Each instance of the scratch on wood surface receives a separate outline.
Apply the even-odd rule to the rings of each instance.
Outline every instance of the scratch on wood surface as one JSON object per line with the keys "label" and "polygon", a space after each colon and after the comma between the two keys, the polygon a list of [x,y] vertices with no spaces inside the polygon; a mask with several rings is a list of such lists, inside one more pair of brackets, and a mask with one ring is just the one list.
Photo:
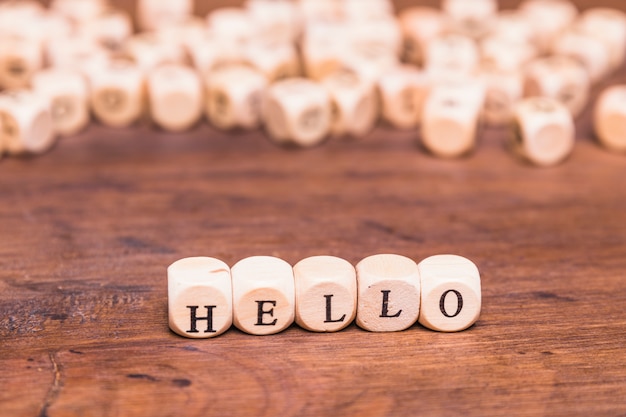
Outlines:
{"label": "scratch on wood surface", "polygon": [[39,417],[48,417],[48,410],[58,397],[61,391],[63,383],[62,382],[62,366],[57,362],[56,355],[53,351],[49,355],[50,360],[52,364],[53,377],[53,381],[47,393],[39,415]]}

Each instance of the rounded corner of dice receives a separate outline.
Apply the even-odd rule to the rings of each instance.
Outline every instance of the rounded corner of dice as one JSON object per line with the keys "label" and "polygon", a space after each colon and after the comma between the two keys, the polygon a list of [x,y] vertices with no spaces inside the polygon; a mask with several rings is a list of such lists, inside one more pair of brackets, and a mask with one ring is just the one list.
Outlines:
{"label": "rounded corner of dice", "polygon": [[243,332],[254,335],[271,335],[283,331],[295,322],[301,327],[312,332],[338,332],[354,321],[364,330],[375,332],[393,332],[405,330],[417,323],[429,329],[442,332],[459,332],[471,327],[479,318],[481,307],[481,289],[480,274],[475,264],[467,258],[455,255],[437,255],[426,258],[418,264],[406,257],[390,254],[381,254],[365,258],[355,267],[343,259],[326,256],[315,256],[300,261],[294,268],[282,259],[269,256],[255,256],[238,261],[232,268],[218,259],[207,257],[184,258],[175,262],[167,268],[168,286],[168,313],[170,330],[181,336],[191,338],[212,338],[225,332],[233,325]]}

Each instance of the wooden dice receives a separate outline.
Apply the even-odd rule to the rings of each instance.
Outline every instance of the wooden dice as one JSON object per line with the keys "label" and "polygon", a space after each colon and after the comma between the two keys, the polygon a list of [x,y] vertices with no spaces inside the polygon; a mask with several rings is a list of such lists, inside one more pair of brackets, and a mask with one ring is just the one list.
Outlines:
{"label": "wooden dice", "polygon": [[313,81],[301,78],[291,78],[276,83],[269,87],[265,95],[263,105],[263,111],[266,130],[272,139],[281,144],[291,144],[304,147],[314,146],[324,140],[330,130],[331,124],[331,111],[330,98],[325,88],[321,85]]}
{"label": "wooden dice", "polygon": [[16,89],[29,87],[31,80],[35,73],[43,67],[43,53],[41,45],[38,41],[32,39],[16,36],[0,36],[0,43],[2,47],[0,50],[0,89]]}
{"label": "wooden dice", "polygon": [[583,65],[571,57],[563,56],[552,56],[545,58],[536,59],[528,65],[525,72],[525,97],[546,97],[553,98],[561,102],[570,111],[573,116],[577,116],[585,107],[590,93],[590,78]]}
{"label": "wooden dice", "polygon": [[102,68],[96,68],[89,74],[90,88],[90,102],[92,110],[96,118],[106,125],[117,127],[124,127],[136,122],[145,110],[145,94],[144,75],[141,69],[131,62],[123,60],[117,60]]}
{"label": "wooden dice", "polygon": [[237,65],[235,66],[223,66],[207,74],[206,81],[206,113],[211,124],[220,129],[230,129],[237,128],[252,129],[258,127],[261,121],[261,103],[262,95],[267,85],[267,79],[260,73],[252,68],[245,66]]}
{"label": "wooden dice", "polygon": [[348,262],[339,258],[328,256],[315,256],[300,261],[294,267],[294,273],[296,297],[296,303],[295,320],[298,325],[310,331],[323,332],[334,332],[343,329],[351,323],[355,317],[357,309],[357,285],[355,268]]}
{"label": "wooden dice", "polygon": [[168,65],[159,67],[151,71],[147,78],[147,82],[150,112],[154,122],[165,130],[174,131],[183,131],[192,127],[201,118],[203,107],[203,98],[201,81],[197,73],[188,67],[177,65]]}
{"label": "wooden dice", "polygon": [[295,315],[295,287],[292,267],[286,262],[278,258],[266,256],[256,256],[241,260],[232,267],[232,282],[234,311],[233,316],[234,325],[244,332],[256,335],[266,335],[273,334],[283,331],[293,323]]}
{"label": "wooden dice", "polygon": [[582,13],[576,27],[591,37],[595,37],[606,45],[609,51],[611,66],[611,70],[620,66],[624,61],[626,54],[626,13],[616,9],[598,7],[588,9]]}
{"label": "wooden dice", "polygon": [[526,99],[517,104],[514,111],[513,134],[512,147],[517,154],[534,164],[541,166],[551,166],[563,161],[573,150],[575,130],[572,117],[565,106],[557,100],[545,97],[535,97]]}
{"label": "wooden dice", "polygon": [[455,332],[463,330],[474,324],[480,315],[481,307],[481,284],[479,271],[475,264],[466,258],[454,255],[438,255],[427,258],[420,262],[418,266],[421,283],[421,308],[418,323],[430,329],[445,332]]}
{"label": "wooden dice", "polygon": [[229,329],[232,323],[232,289],[230,268],[222,261],[207,257],[184,258],[169,266],[167,270],[168,282],[168,294],[169,326],[171,330],[180,335],[190,338],[209,338],[217,336]]}
{"label": "wooden dice", "polygon": [[162,27],[181,23],[190,18],[193,13],[193,0],[138,0],[136,4],[136,10],[140,28],[147,31],[156,30]]}
{"label": "wooden dice", "polygon": [[420,279],[416,263],[410,259],[399,255],[387,254],[369,256],[356,265],[358,289],[358,305],[356,321],[358,326],[370,331],[382,332],[399,331],[407,329],[417,321],[420,310]]}
{"label": "wooden dice", "polygon": [[445,255],[431,257],[418,264],[404,256],[392,254],[380,254],[365,258],[354,267],[344,259],[331,256],[314,256],[302,260],[293,267],[281,259],[269,256],[255,256],[241,260],[230,269],[221,260],[205,257],[185,258],[170,265],[167,271],[169,316],[170,328],[177,334],[192,338],[210,338],[223,333],[232,323],[242,331],[255,335],[267,335],[279,333],[291,325],[294,320],[302,328],[315,332],[337,332],[349,326],[355,318],[358,326],[371,332],[393,332],[407,329],[419,320],[424,326],[434,330],[450,332],[463,330],[475,323],[481,311],[481,289],[479,271],[472,262],[459,256]]}
{"label": "wooden dice", "polygon": [[373,128],[378,118],[378,99],[374,85],[351,71],[339,71],[322,80],[322,84],[326,87],[331,99],[332,117],[331,134],[338,136],[348,135],[355,137],[363,136]]}
{"label": "wooden dice", "polygon": [[49,103],[45,98],[36,93],[26,90],[11,90],[0,93],[0,140],[5,151],[11,154],[41,153],[47,150],[54,144],[55,138],[52,118],[49,109]]}
{"label": "wooden dice", "polygon": [[429,95],[424,105],[422,125],[422,145],[436,156],[450,158],[462,156],[474,148],[479,127],[481,114],[485,98],[485,88],[479,81],[469,83],[440,85],[433,89]]}
{"label": "wooden dice", "polygon": [[422,118],[424,102],[430,90],[430,85],[427,77],[422,71],[410,66],[406,65],[404,66],[399,66],[385,73],[380,79],[378,84],[381,103],[381,108],[382,118],[394,127],[404,129],[409,129],[418,126]]}
{"label": "wooden dice", "polygon": [[596,134],[600,143],[609,149],[622,152],[626,151],[626,85],[617,85],[608,88],[601,93],[595,105],[593,116]]}
{"label": "wooden dice", "polygon": [[488,68],[483,68],[480,73],[479,77],[485,87],[485,98],[483,112],[483,119],[485,123],[494,126],[505,125],[511,122],[513,115],[513,109],[517,102],[521,100],[523,96],[524,78],[521,72],[517,71],[503,71],[498,69]]}
{"label": "wooden dice", "polygon": [[48,100],[50,104],[50,109],[55,131],[60,134],[65,135],[71,135],[76,133],[83,129],[89,123],[90,119],[88,102],[89,98],[88,86],[86,80],[80,73],[67,70],[57,69],[49,69],[37,73],[33,79],[32,84],[34,90],[38,92],[41,96]]}
{"label": "wooden dice", "polygon": [[427,46],[424,58],[424,66],[427,73],[432,74],[438,78],[448,78],[455,79],[472,74],[477,68],[480,61],[480,54],[477,46],[474,40],[466,36],[449,33],[440,36],[431,40]]}
{"label": "wooden dice", "polygon": [[451,27],[453,31],[475,38],[482,36],[490,30],[490,26],[498,7],[497,0],[443,0],[442,5],[442,9],[451,19]]}

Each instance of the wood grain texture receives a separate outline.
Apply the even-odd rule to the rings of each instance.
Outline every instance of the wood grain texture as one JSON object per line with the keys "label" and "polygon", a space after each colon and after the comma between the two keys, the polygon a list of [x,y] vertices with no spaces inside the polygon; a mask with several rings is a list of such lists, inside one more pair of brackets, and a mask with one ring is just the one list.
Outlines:
{"label": "wood grain texture", "polygon": [[[593,141],[589,107],[578,121],[576,148],[566,164],[541,170],[515,160],[504,148],[506,129],[484,129],[476,151],[462,160],[446,161],[433,158],[415,143],[416,133],[380,127],[362,140],[334,140],[308,151],[278,148],[259,132],[221,133],[203,124],[186,134],[169,134],[143,123],[120,131],[93,124],[84,133],[61,141],[49,154],[34,158],[4,158],[0,163],[0,411],[2,416],[340,416],[626,416],[626,277],[626,192],[623,184],[626,156],[606,152]],[[166,267],[174,261],[187,256],[214,256],[230,264],[251,255],[276,255],[293,264],[310,255],[327,254],[345,258],[354,264],[372,253],[399,253],[418,261],[432,254],[453,252],[472,259],[482,272],[483,312],[475,326],[461,333],[441,334],[416,326],[395,334],[368,333],[352,325],[340,333],[314,334],[293,326],[277,336],[254,337],[233,329],[212,340],[188,340],[168,331]],[[586,1],[580,5],[602,4],[625,8],[623,1]],[[626,82],[626,68],[605,83]]]}

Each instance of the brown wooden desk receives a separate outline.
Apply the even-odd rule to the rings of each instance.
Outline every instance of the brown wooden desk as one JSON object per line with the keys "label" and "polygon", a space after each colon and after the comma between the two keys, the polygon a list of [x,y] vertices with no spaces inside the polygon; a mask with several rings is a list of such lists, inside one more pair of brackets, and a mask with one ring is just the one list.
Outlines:
{"label": "brown wooden desk", "polygon": [[[593,142],[588,109],[578,122],[578,140],[572,157],[560,167],[540,170],[518,162],[504,149],[505,129],[484,130],[477,150],[467,158],[451,161],[436,160],[416,145],[416,133],[380,128],[361,140],[333,140],[313,150],[288,150],[274,146],[259,132],[221,133],[203,124],[187,134],[169,134],[144,124],[123,131],[93,125],[81,135],[64,139],[44,157],[0,160],[0,416],[428,416],[625,416],[626,404],[626,156],[607,153]],[[367,255],[387,252],[404,254],[418,261],[432,254],[452,252],[472,258],[482,271],[483,309],[479,322],[469,331],[443,335],[417,326],[401,333],[371,334],[352,325],[340,334],[313,334],[294,326],[277,336],[253,337],[233,329],[214,340],[188,340],[172,334],[167,327],[166,266],[183,256],[212,255],[232,264],[248,255],[276,255],[292,263],[311,255],[331,253],[355,263]],[[605,83],[626,82],[626,69]],[[626,7],[618,0],[603,3]]]}

